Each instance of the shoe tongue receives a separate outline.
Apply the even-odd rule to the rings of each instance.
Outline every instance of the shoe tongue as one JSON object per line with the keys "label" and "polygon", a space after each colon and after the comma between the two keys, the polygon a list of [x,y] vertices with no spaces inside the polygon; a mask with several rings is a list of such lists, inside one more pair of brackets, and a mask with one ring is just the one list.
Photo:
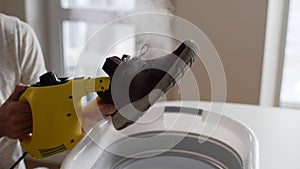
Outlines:
{"label": "shoe tongue", "polygon": [[117,72],[121,75],[121,72],[125,71],[127,73],[125,74],[131,75],[136,73],[140,70],[148,68],[147,67],[147,63],[137,57],[130,59],[130,56],[124,54],[121,60],[119,57],[115,56],[107,58],[102,68],[109,76],[111,78],[112,78],[117,68],[120,66],[120,71]]}
{"label": "shoe tongue", "polygon": [[119,65],[122,61],[121,59],[116,56],[111,57],[107,58],[102,68],[109,76],[110,77],[112,78],[115,71]]}

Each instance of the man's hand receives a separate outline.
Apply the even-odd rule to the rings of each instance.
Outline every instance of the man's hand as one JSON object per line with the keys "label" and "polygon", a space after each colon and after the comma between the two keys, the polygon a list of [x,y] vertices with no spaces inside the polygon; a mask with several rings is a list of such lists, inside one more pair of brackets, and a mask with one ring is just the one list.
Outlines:
{"label": "man's hand", "polygon": [[25,91],[27,87],[23,85],[19,84],[20,85],[17,85],[14,91],[11,95],[6,101],[0,108],[0,137],[5,136],[15,139],[20,138],[32,132],[32,116],[30,106],[28,103],[21,102],[20,103],[19,98],[24,91]]}
{"label": "man's hand", "polygon": [[96,99],[98,107],[99,107],[99,109],[104,117],[106,117],[112,115],[116,110],[115,106],[112,104],[103,104],[100,97],[97,97]]}
{"label": "man's hand", "polygon": [[102,98],[98,97],[85,107],[84,108],[82,112],[83,122],[82,126],[85,132],[86,132],[90,129],[99,121],[103,119],[108,116],[112,115],[116,110],[116,108],[111,104],[106,104],[102,103],[101,99]]}

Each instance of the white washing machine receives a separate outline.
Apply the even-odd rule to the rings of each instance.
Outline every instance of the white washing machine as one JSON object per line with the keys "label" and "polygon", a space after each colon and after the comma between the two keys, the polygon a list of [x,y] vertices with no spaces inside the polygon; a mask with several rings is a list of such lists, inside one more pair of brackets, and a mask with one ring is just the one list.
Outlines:
{"label": "white washing machine", "polygon": [[254,134],[248,127],[232,119],[222,115],[223,114],[200,109],[198,105],[191,106],[187,106],[183,103],[179,105],[170,104],[167,102],[162,102],[154,105],[149,111],[134,124],[123,130],[117,131],[113,128],[109,119],[101,121],[92,129],[88,133],[66,158],[62,165],[62,169],[83,169],[81,168],[103,169],[193,169],[197,168],[202,169],[259,169],[258,154],[258,144]]}

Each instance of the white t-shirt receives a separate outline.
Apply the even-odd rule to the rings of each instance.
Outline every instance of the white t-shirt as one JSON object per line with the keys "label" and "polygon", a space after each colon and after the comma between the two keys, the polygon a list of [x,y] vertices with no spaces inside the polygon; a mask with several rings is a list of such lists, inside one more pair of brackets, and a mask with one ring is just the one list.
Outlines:
{"label": "white t-shirt", "polygon": [[[10,95],[13,91],[17,83],[30,84],[37,82],[40,75],[46,72],[44,63],[43,56],[39,43],[33,31],[29,25],[25,23],[14,17],[8,16],[0,13],[0,82],[0,104],[1,106]],[[0,169],[5,169],[10,167],[22,154],[22,150],[20,144],[18,140],[13,140],[3,136],[0,140]],[[25,168],[23,161],[17,168],[21,169]]]}

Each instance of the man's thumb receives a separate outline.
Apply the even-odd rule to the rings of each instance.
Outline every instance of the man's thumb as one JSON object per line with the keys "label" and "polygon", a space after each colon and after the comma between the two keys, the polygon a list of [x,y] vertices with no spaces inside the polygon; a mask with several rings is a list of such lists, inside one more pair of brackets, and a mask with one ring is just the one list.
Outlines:
{"label": "man's thumb", "polygon": [[26,86],[22,84],[17,84],[15,88],[15,89],[11,95],[8,99],[8,100],[13,101],[18,101],[20,96],[21,96],[23,92],[27,89],[28,86]]}

